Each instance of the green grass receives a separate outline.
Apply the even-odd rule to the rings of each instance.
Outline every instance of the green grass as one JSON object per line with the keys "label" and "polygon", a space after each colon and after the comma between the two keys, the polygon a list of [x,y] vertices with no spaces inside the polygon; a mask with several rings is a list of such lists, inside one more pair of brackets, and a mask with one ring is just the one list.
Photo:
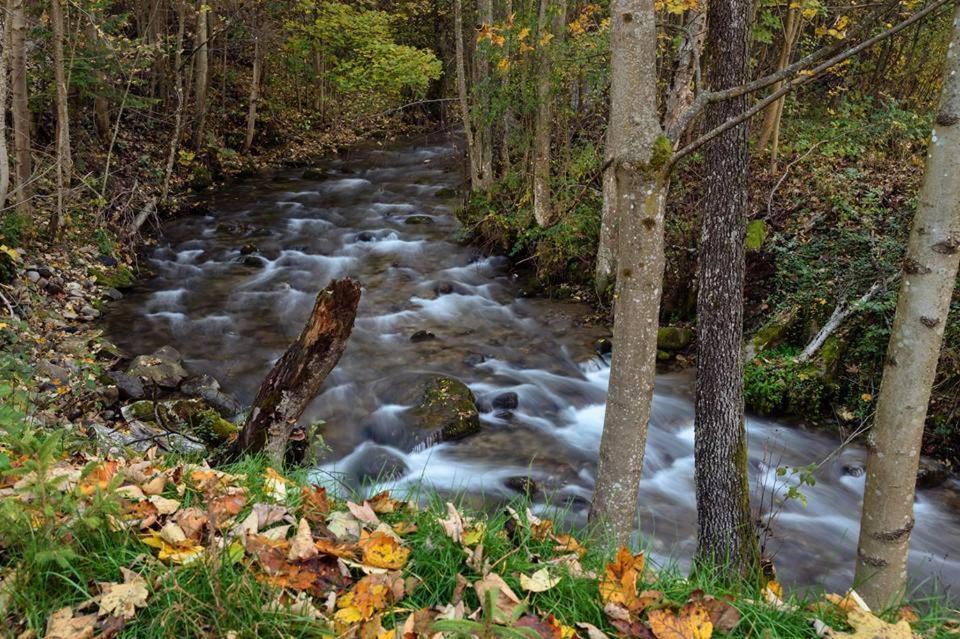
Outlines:
{"label": "green grass", "polygon": [[[120,630],[119,637],[317,637],[337,634],[328,625],[283,606],[272,605],[279,590],[258,580],[253,558],[210,549],[203,559],[180,567],[160,562],[132,531],[109,524],[119,509],[110,487],[85,500],[74,491],[60,491],[49,485],[37,489],[37,498],[28,504],[11,497],[0,498],[0,575],[8,580],[0,596],[0,616],[13,636],[30,629],[42,638],[50,614],[64,606],[77,606],[99,593],[98,582],[120,582],[122,566],[143,575],[150,593],[147,604]],[[537,537],[523,516],[529,504],[521,499],[512,504],[521,522],[504,508],[485,514],[460,510],[482,529],[480,538],[488,571],[498,573],[519,596],[528,595],[526,610],[544,617],[551,614],[566,627],[585,621],[616,637],[606,617],[594,574],[601,575],[615,553],[606,545],[579,538],[585,546],[582,577],[559,570],[561,578],[555,587],[540,593],[526,593],[520,586],[519,575],[530,575],[564,552],[552,540]],[[417,529],[403,538],[411,553],[403,574],[419,583],[382,618],[388,629],[402,622],[411,611],[450,604],[464,577],[470,584],[483,576],[467,563],[464,547],[447,536],[438,520],[447,516],[445,498],[427,491],[417,493],[419,507],[381,515],[384,523],[414,523]],[[718,597],[730,596],[742,619],[730,633],[714,632],[716,637],[787,639],[815,637],[808,606],[818,598],[813,593],[787,593],[787,608],[779,609],[764,602],[756,585],[730,583],[714,570],[701,568],[690,577],[673,564],[647,571],[637,589],[663,591],[665,601],[682,604],[699,591]],[[9,457],[42,475],[66,456],[62,437],[23,429],[18,433],[0,433],[0,441]],[[236,518],[240,521],[254,503],[265,500],[265,460],[253,456],[221,469],[244,479],[238,481],[247,490],[247,505]],[[944,624],[958,614],[942,596],[912,602],[924,615],[913,630],[925,637],[948,637]],[[298,512],[301,498],[298,486],[308,481],[305,469],[284,472],[290,483],[284,504],[292,514]],[[163,495],[182,500],[182,507],[202,504],[204,497],[187,482],[182,495],[170,486]],[[482,605],[470,586],[461,591],[468,612]],[[819,616],[836,628],[842,628],[842,617],[828,611]],[[498,637],[523,636],[501,628]],[[171,458],[164,463],[173,467],[183,459]]]}

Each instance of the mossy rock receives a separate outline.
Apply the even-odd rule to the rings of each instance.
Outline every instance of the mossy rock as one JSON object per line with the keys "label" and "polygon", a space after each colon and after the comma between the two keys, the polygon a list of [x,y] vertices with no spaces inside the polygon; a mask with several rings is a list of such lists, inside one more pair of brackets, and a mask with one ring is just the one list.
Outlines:
{"label": "mossy rock", "polygon": [[125,419],[129,421],[135,420],[156,425],[158,415],[164,427],[187,431],[208,446],[220,445],[232,438],[238,430],[237,425],[221,417],[218,412],[201,400],[193,399],[181,399],[155,403],[148,400],[141,400],[123,407],[122,412]]}
{"label": "mossy rock", "polygon": [[411,225],[426,225],[433,224],[434,222],[433,218],[427,215],[418,214],[414,214],[409,216],[404,219],[404,224]]}
{"label": "mossy rock", "polygon": [[692,343],[694,336],[694,332],[691,328],[667,326],[659,328],[657,335],[657,346],[658,350],[674,352],[682,350],[686,348]]}
{"label": "mossy rock", "polygon": [[671,360],[672,354],[666,351],[662,350],[657,350],[656,357],[657,361],[666,361]]}
{"label": "mossy rock", "polygon": [[96,278],[96,283],[103,287],[116,289],[121,291],[132,287],[137,281],[132,269],[122,263],[112,267],[95,267],[90,269],[89,274]]}
{"label": "mossy rock", "polygon": [[442,199],[447,199],[455,197],[457,193],[454,189],[444,187],[438,190],[434,193],[435,197]]}
{"label": "mossy rock", "polygon": [[455,441],[476,433],[480,431],[480,420],[475,397],[467,385],[453,377],[438,376],[425,382],[417,405],[412,410],[418,427],[424,430],[440,434],[441,441]]}
{"label": "mossy rock", "polygon": [[798,317],[798,307],[794,306],[778,313],[759,329],[746,343],[744,349],[744,360],[750,360],[764,350],[777,346],[785,341],[790,331],[793,327]]}
{"label": "mossy rock", "polygon": [[210,169],[203,165],[199,164],[193,168],[190,181],[193,189],[198,190],[204,190],[212,186],[214,182],[214,179]]}

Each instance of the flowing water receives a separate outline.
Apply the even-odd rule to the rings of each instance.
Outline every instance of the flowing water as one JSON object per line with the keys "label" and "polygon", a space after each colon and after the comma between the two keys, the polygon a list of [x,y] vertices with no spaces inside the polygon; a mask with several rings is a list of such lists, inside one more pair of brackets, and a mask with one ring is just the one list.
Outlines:
{"label": "flowing water", "polygon": [[[463,492],[486,505],[516,497],[517,477],[531,477],[539,504],[559,505],[572,524],[584,523],[593,487],[609,368],[591,349],[602,330],[584,324],[588,309],[572,303],[521,298],[503,260],[457,244],[451,191],[462,183],[455,142],[439,139],[356,149],[326,163],[323,179],[302,179],[302,171],[283,171],[227,188],[214,197],[209,214],[170,221],[148,263],[157,275],[110,308],[107,317],[109,335],[132,356],[169,344],[181,351],[191,371],[210,374],[248,405],[265,373],[300,331],[318,291],[334,277],[352,276],[364,285],[359,314],[347,350],[303,420],[324,419],[322,434],[330,450],[315,473],[321,478],[335,473],[347,484],[429,485],[441,490]],[[851,584],[863,481],[863,450],[853,445],[831,456],[841,442],[833,433],[802,430],[769,420],[749,418],[750,468],[755,487],[754,502],[768,505],[785,489],[774,473],[778,466],[799,467],[829,459],[816,471],[817,485],[804,490],[809,505],[788,501],[766,536],[782,581],[841,589]],[[654,556],[688,558],[695,547],[692,378],[688,373],[658,377],[639,504],[644,537]],[[960,483],[955,480],[918,494],[910,573],[923,587],[960,587]],[[455,375],[472,387],[482,411],[482,432],[459,441],[425,446],[407,411],[410,385],[427,373]],[[490,409],[493,397],[506,391],[516,391],[520,405],[512,411]],[[410,339],[416,331],[430,331],[436,339],[415,342]]]}

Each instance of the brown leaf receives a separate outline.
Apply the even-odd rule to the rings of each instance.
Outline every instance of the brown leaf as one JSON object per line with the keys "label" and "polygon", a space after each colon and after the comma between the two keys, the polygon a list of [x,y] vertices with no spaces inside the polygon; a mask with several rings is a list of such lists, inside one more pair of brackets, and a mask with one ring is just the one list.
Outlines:
{"label": "brown leaf", "polygon": [[394,499],[390,496],[390,492],[385,490],[372,497],[367,500],[374,512],[380,514],[385,514],[397,512],[403,508],[404,502]]}
{"label": "brown leaf", "polygon": [[306,518],[313,523],[321,523],[325,521],[326,517],[330,510],[330,506],[327,494],[326,488],[319,486],[314,486],[312,489],[307,487],[302,487],[301,492],[302,516]]}
{"label": "brown leaf", "polygon": [[561,639],[562,629],[552,615],[545,620],[540,619],[538,616],[530,614],[524,614],[515,622],[514,627],[524,628],[528,628],[532,630],[542,639]]}
{"label": "brown leaf", "polygon": [[732,599],[728,597],[722,598],[716,598],[709,595],[705,595],[698,602],[707,610],[711,622],[714,628],[725,632],[729,632],[739,623],[741,616],[740,611],[732,605]]}
{"label": "brown leaf", "polygon": [[315,546],[309,522],[305,518],[301,518],[298,527],[297,531],[291,543],[288,555],[288,560],[293,561],[298,561],[308,559],[318,554],[318,550]]}
{"label": "brown leaf", "polygon": [[368,502],[365,501],[362,505],[347,501],[347,505],[348,509],[353,516],[359,521],[375,527],[380,525],[380,521]]}
{"label": "brown leaf", "polygon": [[184,534],[188,539],[199,540],[201,536],[203,529],[208,523],[208,518],[206,513],[198,507],[189,507],[180,511],[174,516],[174,521],[183,530]]}
{"label": "brown leaf", "polygon": [[446,519],[439,518],[438,520],[447,536],[457,543],[462,543],[465,526],[464,520],[455,506],[448,501],[446,505],[448,515]]}
{"label": "brown leaf", "polygon": [[713,628],[708,612],[699,602],[689,602],[677,613],[667,608],[652,610],[648,613],[648,623],[656,639],[710,639]]}
{"label": "brown leaf", "polygon": [[69,607],[65,607],[51,614],[47,622],[47,631],[44,639],[88,639],[93,637],[95,625],[97,621],[97,614],[89,614],[75,617],[73,609]]}
{"label": "brown leaf", "polygon": [[[520,599],[498,574],[491,572],[478,581],[474,583],[474,588],[483,607],[488,613],[492,613],[495,622],[502,624],[510,621],[516,608],[520,605]],[[490,603],[487,593],[493,593],[493,610],[488,610]]]}

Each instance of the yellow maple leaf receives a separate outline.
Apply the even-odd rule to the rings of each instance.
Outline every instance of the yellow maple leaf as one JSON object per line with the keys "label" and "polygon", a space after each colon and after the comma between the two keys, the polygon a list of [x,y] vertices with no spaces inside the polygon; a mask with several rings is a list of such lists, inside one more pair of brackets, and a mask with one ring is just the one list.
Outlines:
{"label": "yellow maple leaf", "polygon": [[153,531],[141,537],[141,541],[145,544],[159,550],[158,557],[161,561],[169,561],[175,564],[186,564],[196,560],[202,555],[204,549],[202,545],[197,544],[189,540],[185,540],[178,543],[172,543],[163,537],[162,533],[158,531]]}
{"label": "yellow maple leaf", "polygon": [[894,624],[887,623],[869,612],[857,608],[847,612],[847,622],[855,631],[851,633],[836,632],[832,635],[837,639],[912,639],[913,635],[910,625],[907,621],[902,619]]}
{"label": "yellow maple leaf", "polygon": [[403,568],[406,564],[411,551],[407,548],[403,547],[397,539],[387,532],[377,531],[368,534],[364,530],[359,543],[363,556],[363,563],[370,566],[394,570]]}
{"label": "yellow maple leaf", "polygon": [[645,562],[643,553],[634,555],[625,547],[620,547],[614,562],[607,564],[605,568],[605,573],[599,584],[600,595],[603,602],[619,604],[631,610],[638,610],[640,602],[638,596],[636,583],[642,573]]}
{"label": "yellow maple leaf", "polygon": [[710,639],[713,628],[708,611],[698,602],[689,602],[677,613],[667,609],[652,610],[648,615],[648,623],[653,633],[657,639]]}

